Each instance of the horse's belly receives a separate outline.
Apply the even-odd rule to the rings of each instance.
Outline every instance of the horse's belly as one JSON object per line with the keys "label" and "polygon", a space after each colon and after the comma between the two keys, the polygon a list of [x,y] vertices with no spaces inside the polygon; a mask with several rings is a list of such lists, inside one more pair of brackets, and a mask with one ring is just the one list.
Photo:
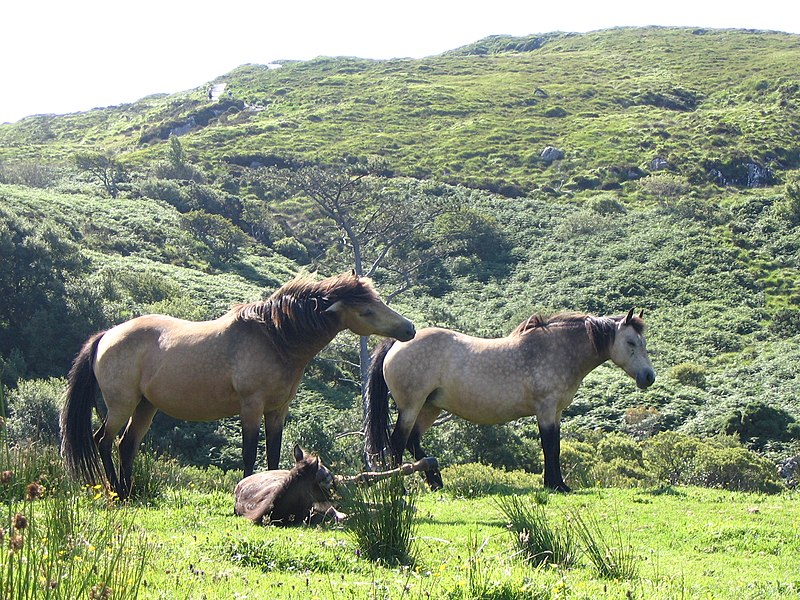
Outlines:
{"label": "horse's belly", "polygon": [[522,417],[534,415],[534,409],[528,402],[524,401],[522,391],[517,391],[509,395],[495,391],[475,394],[463,389],[460,393],[452,393],[444,394],[432,403],[437,407],[455,414],[459,417],[477,424],[492,425],[506,423]]}
{"label": "horse's belly", "polygon": [[188,373],[177,375],[172,373],[169,377],[158,376],[148,381],[143,390],[143,395],[159,410],[176,419],[199,421],[211,421],[240,414],[241,402],[230,386],[225,384],[219,379],[208,379],[196,372]]}

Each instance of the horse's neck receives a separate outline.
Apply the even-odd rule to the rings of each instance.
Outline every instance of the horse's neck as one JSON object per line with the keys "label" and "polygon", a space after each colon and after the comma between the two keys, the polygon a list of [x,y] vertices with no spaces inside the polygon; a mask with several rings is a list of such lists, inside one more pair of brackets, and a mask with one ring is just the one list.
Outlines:
{"label": "horse's neck", "polygon": [[302,369],[329,344],[341,330],[334,329],[321,334],[310,341],[309,341],[302,347],[297,349],[293,352],[293,356],[297,359],[298,364]]}
{"label": "horse's neck", "polygon": [[598,353],[589,339],[584,327],[564,327],[559,331],[544,333],[543,341],[531,345],[529,351],[539,354],[539,360],[551,362],[555,368],[570,370],[577,384],[589,373],[609,358],[607,352]]}

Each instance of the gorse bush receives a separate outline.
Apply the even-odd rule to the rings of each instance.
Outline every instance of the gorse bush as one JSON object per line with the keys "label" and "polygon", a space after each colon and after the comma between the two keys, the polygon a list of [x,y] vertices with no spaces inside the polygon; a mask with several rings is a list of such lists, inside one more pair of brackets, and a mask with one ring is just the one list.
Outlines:
{"label": "gorse bush", "polygon": [[776,493],[783,489],[774,463],[741,446],[735,441],[723,438],[713,439],[707,441],[673,432],[663,432],[644,442],[643,452],[644,462],[657,481],[672,484],[695,485],[741,491]]}
{"label": "gorse bush", "polygon": [[449,466],[441,470],[442,477],[445,483],[445,491],[456,497],[471,498],[500,494],[518,493],[524,491],[531,491],[541,486],[541,476],[521,471],[507,471],[491,466],[478,463],[467,463]]}
{"label": "gorse bush", "polygon": [[58,445],[60,437],[60,411],[65,383],[63,379],[52,378],[47,380],[28,380],[20,381],[18,386],[7,394],[8,405],[7,410],[7,428],[8,442],[14,444],[35,442],[47,445]]}
{"label": "gorse bush", "polygon": [[688,385],[703,389],[706,387],[706,373],[704,368],[698,365],[687,363],[682,363],[675,366],[670,369],[670,375],[675,379],[684,385]]}

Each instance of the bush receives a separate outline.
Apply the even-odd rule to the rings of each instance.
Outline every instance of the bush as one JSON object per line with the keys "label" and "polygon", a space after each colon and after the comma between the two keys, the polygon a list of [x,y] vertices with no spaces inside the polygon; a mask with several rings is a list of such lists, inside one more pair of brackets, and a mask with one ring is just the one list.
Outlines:
{"label": "bush", "polygon": [[657,480],[666,482],[672,485],[686,482],[692,472],[692,466],[696,456],[702,449],[703,445],[700,440],[675,432],[669,431],[658,434],[644,442],[643,459],[648,469]]}
{"label": "bush", "polygon": [[690,363],[682,363],[673,367],[670,372],[671,376],[682,384],[704,389],[706,386],[706,376],[705,369],[701,366]]}
{"label": "bush", "polygon": [[441,471],[446,491],[457,497],[472,498],[496,494],[527,492],[541,487],[541,476],[521,471],[507,471],[488,465],[477,463],[450,465]]}
{"label": "bush", "polygon": [[158,179],[152,178],[142,183],[139,187],[138,191],[144,197],[161,200],[168,203],[176,208],[179,212],[188,212],[190,205],[182,189],[181,185],[174,181],[166,179]]}
{"label": "bush", "polygon": [[7,421],[8,441],[13,444],[34,442],[54,445],[58,444],[60,437],[60,410],[66,382],[62,379],[53,378],[46,380],[38,380],[20,381],[17,388],[8,392],[8,408]]}
{"label": "bush", "polygon": [[748,492],[775,493],[779,492],[783,489],[775,465],[767,459],[759,456],[753,452],[741,447],[715,448],[709,445],[697,458],[695,466],[695,472],[692,483],[708,487],[717,487],[733,491]]}
{"label": "bush", "polygon": [[569,479],[571,484],[581,487],[591,487],[594,483],[591,476],[591,472],[597,460],[594,447],[588,443],[575,441],[563,441],[562,439],[560,461],[565,480]]}
{"label": "bush", "polygon": [[645,467],[659,480],[670,484],[695,485],[720,488],[736,491],[775,493],[782,489],[776,466],[770,461],[743,447],[734,438],[716,438],[710,441],[705,441],[674,432],[665,432],[645,441],[644,456]]}
{"label": "bush", "polygon": [[769,440],[786,441],[794,437],[799,437],[800,427],[792,415],[782,408],[777,408],[762,402],[750,402],[742,409],[736,411],[728,417],[723,426],[723,434],[728,435],[736,435],[741,442],[757,448],[763,448]]}
{"label": "bush", "polygon": [[608,194],[602,194],[592,199],[590,203],[590,207],[592,211],[600,215],[619,215],[624,214],[628,211],[626,209],[615,196]]}
{"label": "bush", "polygon": [[688,181],[684,178],[678,175],[667,173],[651,175],[642,179],[638,183],[639,189],[646,194],[654,196],[663,202],[666,199],[675,199],[688,193],[691,187]]}
{"label": "bush", "polygon": [[213,259],[222,263],[229,263],[237,259],[248,241],[247,236],[237,227],[223,216],[206,212],[202,210],[194,210],[184,215],[182,219],[182,226],[198,240],[208,248]]}
{"label": "bush", "polygon": [[303,244],[293,237],[285,237],[274,242],[273,249],[278,253],[285,257],[295,261],[301,264],[307,264],[309,261],[308,251]]}

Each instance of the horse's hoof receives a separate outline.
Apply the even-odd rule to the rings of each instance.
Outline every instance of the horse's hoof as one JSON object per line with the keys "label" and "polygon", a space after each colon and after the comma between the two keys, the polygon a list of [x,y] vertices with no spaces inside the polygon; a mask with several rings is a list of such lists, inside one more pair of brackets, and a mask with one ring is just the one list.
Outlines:
{"label": "horse's hoof", "polygon": [[573,491],[571,489],[566,483],[562,482],[555,484],[545,484],[545,487],[554,492],[563,493],[569,493]]}

